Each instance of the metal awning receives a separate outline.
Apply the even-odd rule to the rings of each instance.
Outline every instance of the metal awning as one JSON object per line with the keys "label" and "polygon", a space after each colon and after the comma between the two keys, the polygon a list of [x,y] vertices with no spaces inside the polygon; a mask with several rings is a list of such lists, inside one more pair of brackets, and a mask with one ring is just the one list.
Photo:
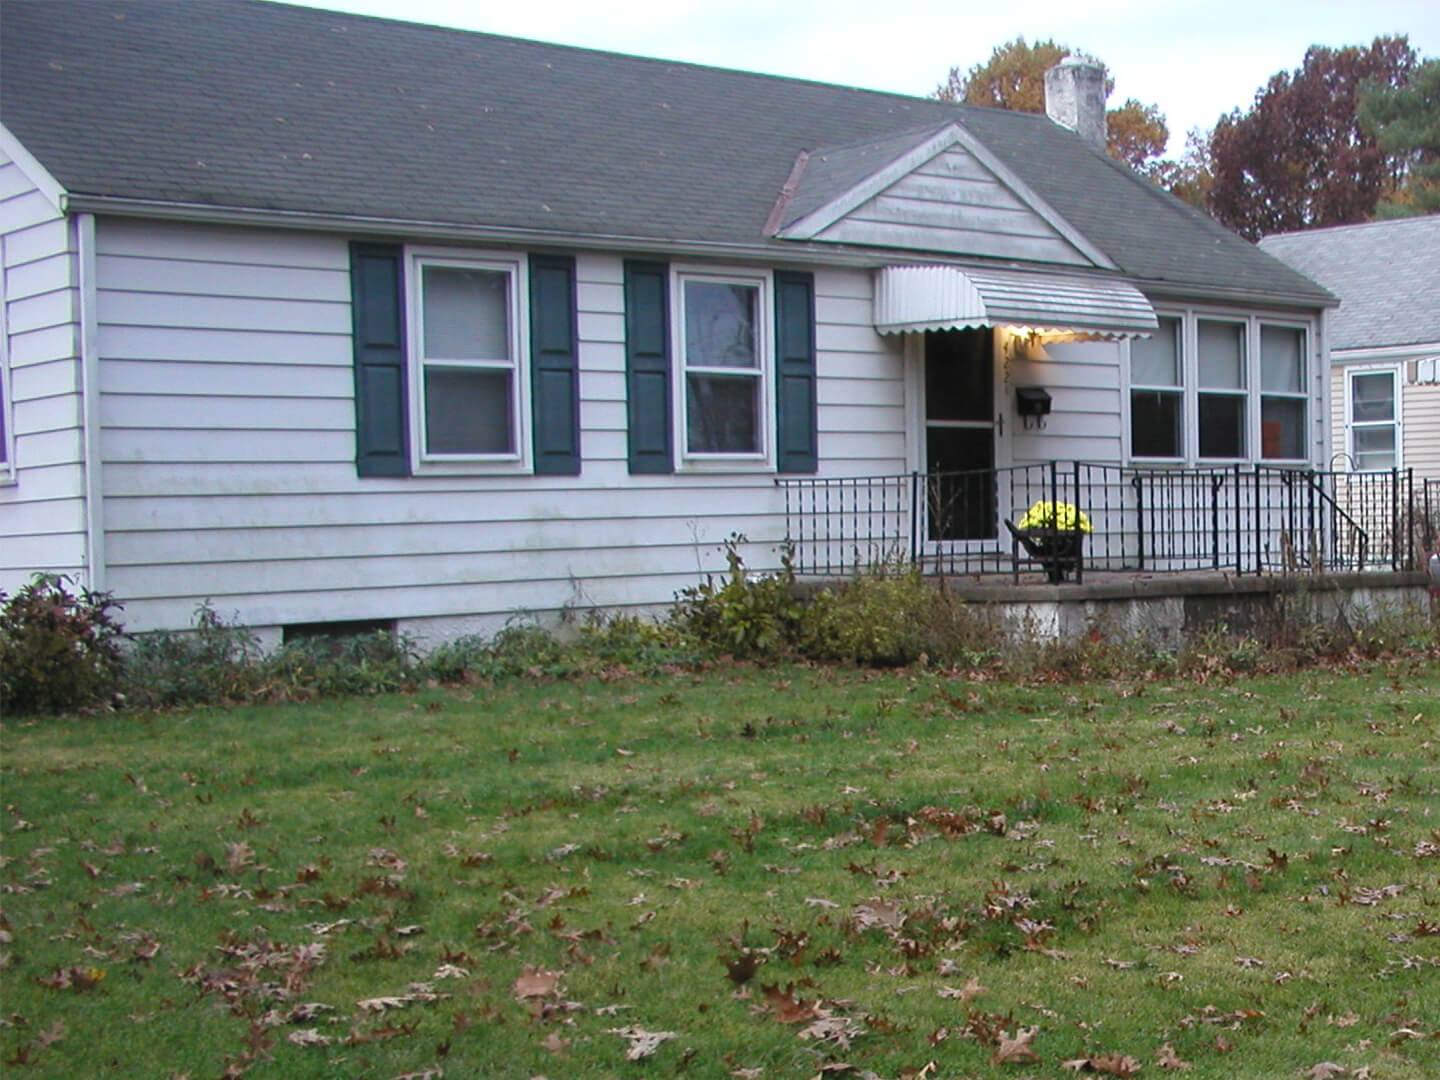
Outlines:
{"label": "metal awning", "polygon": [[873,325],[881,333],[1006,326],[1026,331],[1082,334],[1116,338],[1149,335],[1158,328],[1157,316],[1147,299],[1133,286],[1117,279],[949,266],[889,266],[877,271]]}

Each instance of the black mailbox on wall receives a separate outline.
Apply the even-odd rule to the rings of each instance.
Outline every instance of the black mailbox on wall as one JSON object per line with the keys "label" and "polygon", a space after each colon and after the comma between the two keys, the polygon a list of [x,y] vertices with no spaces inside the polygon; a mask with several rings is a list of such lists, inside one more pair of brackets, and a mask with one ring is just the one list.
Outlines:
{"label": "black mailbox on wall", "polygon": [[1041,387],[1018,387],[1016,391],[1017,405],[1017,413],[1023,420],[1026,427],[1043,426],[1044,418],[1050,414],[1052,402],[1050,394]]}

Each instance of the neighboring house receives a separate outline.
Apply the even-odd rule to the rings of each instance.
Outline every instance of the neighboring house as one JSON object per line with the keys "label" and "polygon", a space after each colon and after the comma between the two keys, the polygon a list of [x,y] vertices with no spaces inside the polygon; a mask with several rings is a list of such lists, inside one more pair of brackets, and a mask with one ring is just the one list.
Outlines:
{"label": "neighboring house", "polygon": [[1342,301],[1329,321],[1332,370],[1332,437],[1337,466],[1357,471],[1411,467],[1417,476],[1440,480],[1440,214],[1274,235],[1261,240],[1260,247],[1326,287]]}
{"label": "neighboring house", "polygon": [[[0,586],[11,590],[35,570],[69,571],[121,597],[132,629],[184,627],[200,601],[267,631],[322,622],[388,623],[428,636],[494,627],[516,610],[660,605],[722,561],[715,547],[733,531],[749,536],[751,565],[772,565],[786,530],[786,477],[829,478],[1002,468],[1063,458],[1120,466],[1323,466],[1331,458],[1324,289],[1141,179],[1061,123],[1037,116],[244,0],[169,3],[6,0],[0,51],[0,260],[4,321],[0,359]],[[1069,63],[1056,72],[1051,111],[1072,128],[1103,132],[1103,72]],[[1015,500],[993,490],[938,532],[955,545],[996,544]],[[1048,394],[1049,416],[1019,414],[1020,389]]]}

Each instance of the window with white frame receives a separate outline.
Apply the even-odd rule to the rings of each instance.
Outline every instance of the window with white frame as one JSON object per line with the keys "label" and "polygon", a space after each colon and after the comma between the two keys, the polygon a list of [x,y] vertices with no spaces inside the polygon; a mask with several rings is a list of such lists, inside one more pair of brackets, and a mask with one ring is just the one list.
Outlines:
{"label": "window with white frame", "polygon": [[1197,378],[1197,456],[1201,459],[1236,459],[1246,457],[1246,411],[1247,399],[1245,323],[1199,319],[1196,328]]}
{"label": "window with white frame", "polygon": [[1297,460],[1305,457],[1306,402],[1305,381],[1305,335],[1302,329],[1261,323],[1260,329],[1260,454],[1263,459]]}
{"label": "window with white frame", "polygon": [[1181,319],[1170,316],[1160,316],[1158,329],[1153,336],[1133,340],[1131,352],[1131,398],[1132,452],[1136,457],[1178,459],[1184,457],[1184,382],[1181,361]]}
{"label": "window with white frame", "polygon": [[769,364],[767,281],[763,276],[722,275],[681,272],[678,276],[678,307],[677,330],[680,371],[677,414],[684,456],[698,463],[730,459],[764,460],[768,452],[768,384],[766,376]]}
{"label": "window with white frame", "polygon": [[412,392],[415,437],[420,463],[523,464],[525,459],[523,313],[520,301],[521,263],[519,259],[472,259],[420,252],[411,255]]}
{"label": "window with white frame", "polygon": [[1130,453],[1134,459],[1208,462],[1254,460],[1303,461],[1307,455],[1307,418],[1309,414],[1307,330],[1258,317],[1189,313],[1160,314],[1157,333],[1131,342],[1129,383]]}
{"label": "window with white frame", "polygon": [[1347,433],[1350,457],[1357,471],[1383,470],[1401,467],[1400,396],[1398,373],[1394,368],[1350,370],[1347,374]]}

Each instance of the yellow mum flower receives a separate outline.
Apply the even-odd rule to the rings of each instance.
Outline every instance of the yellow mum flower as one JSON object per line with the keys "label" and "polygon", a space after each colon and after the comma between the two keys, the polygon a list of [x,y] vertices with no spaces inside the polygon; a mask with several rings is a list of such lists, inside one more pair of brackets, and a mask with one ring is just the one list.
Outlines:
{"label": "yellow mum flower", "polygon": [[1054,529],[1060,531],[1079,531],[1083,533],[1092,533],[1093,529],[1086,515],[1069,502],[1053,502],[1046,500],[1039,500],[1032,505],[1017,525],[1017,529]]}

